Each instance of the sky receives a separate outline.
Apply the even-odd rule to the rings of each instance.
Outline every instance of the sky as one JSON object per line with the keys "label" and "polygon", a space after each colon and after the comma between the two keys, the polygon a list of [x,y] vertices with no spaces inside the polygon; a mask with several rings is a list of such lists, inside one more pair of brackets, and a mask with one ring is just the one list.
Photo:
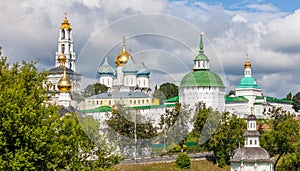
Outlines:
{"label": "sky", "polygon": [[243,76],[243,67],[247,53],[252,66],[252,74],[261,88],[264,95],[283,98],[291,91],[293,95],[300,91],[300,21],[300,4],[295,0],[225,0],[221,1],[205,0],[201,1],[153,0],[113,0],[107,1],[101,0],[5,0],[0,3],[0,45],[2,49],[3,55],[7,56],[10,63],[38,60],[37,66],[40,70],[53,68],[55,63],[54,59],[57,49],[58,31],[66,11],[73,30],[74,48],[77,59],[76,64],[78,73],[82,74],[82,88],[97,81],[97,70],[107,54],[110,64],[114,66],[114,61],[122,46],[122,36],[126,36],[126,47],[138,65],[142,60],[151,71],[151,86],[159,85],[165,82],[172,82],[179,85],[182,78],[191,71],[194,57],[198,54],[200,32],[205,32],[203,39],[205,53],[210,60],[210,69],[221,76],[228,92],[236,87]]}

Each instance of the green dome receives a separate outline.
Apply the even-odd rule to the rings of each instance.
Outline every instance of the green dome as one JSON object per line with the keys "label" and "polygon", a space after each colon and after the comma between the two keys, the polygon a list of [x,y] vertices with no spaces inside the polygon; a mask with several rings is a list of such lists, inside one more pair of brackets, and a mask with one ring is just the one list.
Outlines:
{"label": "green dome", "polygon": [[132,56],[131,58],[130,56],[126,64],[123,66],[122,71],[125,73],[137,73],[138,71],[137,67],[136,66],[132,60]]}
{"label": "green dome", "polygon": [[143,62],[142,62],[139,68],[138,69],[138,74],[137,72],[138,77],[140,75],[146,75],[146,76],[150,75],[150,71],[149,70],[145,65]]}
{"label": "green dome", "polygon": [[114,69],[110,66],[107,60],[107,58],[106,56],[104,63],[100,66],[98,71],[99,75],[108,75],[106,74],[110,75],[114,75],[115,73]]}
{"label": "green dome", "polygon": [[181,80],[180,87],[200,87],[198,86],[206,87],[210,87],[208,86],[215,87],[225,87],[221,78],[216,74],[210,71],[206,70],[198,70],[200,71],[195,71],[188,74],[184,76],[185,77]]}
{"label": "green dome", "polygon": [[239,88],[256,88],[260,89],[260,88],[256,83],[255,79],[251,77],[245,77],[241,79],[240,82],[240,84],[236,87]]}

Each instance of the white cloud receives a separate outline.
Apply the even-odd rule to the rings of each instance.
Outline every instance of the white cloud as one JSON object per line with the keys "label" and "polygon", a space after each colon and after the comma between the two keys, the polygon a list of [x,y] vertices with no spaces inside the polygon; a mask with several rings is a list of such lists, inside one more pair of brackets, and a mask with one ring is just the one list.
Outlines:
{"label": "white cloud", "polygon": [[247,21],[248,20],[243,17],[237,14],[237,16],[236,14],[233,18],[232,16],[232,20],[234,23],[241,22],[246,23]]}
{"label": "white cloud", "polygon": [[274,6],[270,4],[251,4],[247,5],[248,8],[254,10],[262,11],[271,12],[275,12],[279,11],[278,8],[277,8]]}

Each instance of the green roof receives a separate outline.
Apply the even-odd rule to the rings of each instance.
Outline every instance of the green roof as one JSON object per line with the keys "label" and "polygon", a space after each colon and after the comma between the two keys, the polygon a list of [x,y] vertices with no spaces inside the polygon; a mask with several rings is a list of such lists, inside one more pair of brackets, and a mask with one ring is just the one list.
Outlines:
{"label": "green roof", "polygon": [[129,108],[139,109],[143,109],[158,108],[171,107],[175,107],[175,104],[164,104],[160,105],[153,105],[141,106],[137,106],[131,107]]}
{"label": "green roof", "polygon": [[165,100],[162,102],[166,103],[179,102],[179,96],[175,96],[173,97]]}
{"label": "green roof", "polygon": [[205,54],[201,53],[203,54],[199,53],[195,58],[194,61],[201,61],[199,60],[204,61],[202,60],[208,61],[208,58]]}
{"label": "green roof", "polygon": [[101,75],[106,75],[104,74],[113,75],[115,74],[115,70],[111,67],[113,66],[110,66],[108,62],[107,57],[106,57],[104,62],[99,68],[98,73]]}
{"label": "green roof", "polygon": [[211,86],[212,87],[225,87],[221,78],[216,74],[210,71],[206,70],[199,70],[190,73],[184,76],[185,77],[181,80],[180,87],[196,87],[200,86],[207,87]]}
{"label": "green roof", "polygon": [[268,102],[281,103],[291,104],[294,102],[292,100],[284,99],[286,98],[281,99],[275,98],[276,97],[261,96],[256,96],[256,99],[264,99],[266,97],[266,101]]}
{"label": "green roof", "polygon": [[138,72],[138,68],[137,67],[132,60],[132,56],[131,58],[130,56],[126,64],[123,66],[122,71],[125,73],[137,73]]}
{"label": "green roof", "polygon": [[107,112],[111,111],[111,107],[109,106],[101,106],[99,107],[94,109],[82,110],[82,112],[88,113],[103,112]]}
{"label": "green roof", "polygon": [[240,84],[236,87],[239,88],[255,88],[260,89],[260,88],[256,83],[255,79],[251,77],[245,77],[241,79],[240,82]]}
{"label": "green roof", "polygon": [[243,96],[230,96],[226,95],[225,97],[225,101],[226,103],[235,102],[248,102],[249,100]]}

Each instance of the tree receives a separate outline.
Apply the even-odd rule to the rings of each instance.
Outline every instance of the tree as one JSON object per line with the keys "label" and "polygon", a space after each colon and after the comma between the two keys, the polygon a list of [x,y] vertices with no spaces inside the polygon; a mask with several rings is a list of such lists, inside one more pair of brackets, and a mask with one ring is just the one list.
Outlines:
{"label": "tree", "polygon": [[[47,170],[64,169],[68,168],[72,170],[98,169],[101,167],[108,168],[117,163],[118,163],[118,157],[113,155],[110,156],[100,148],[92,150],[97,146],[86,136],[77,120],[77,115],[73,113],[68,114],[61,118],[59,112],[59,106],[51,105],[46,102],[50,99],[43,88],[43,83],[46,79],[47,72],[43,71],[39,73],[35,66],[36,62],[27,63],[23,62],[21,66],[17,63],[11,66],[7,63],[5,57],[1,57],[0,64],[0,85],[1,89],[0,94],[0,116],[1,120],[0,125],[0,170]],[[95,154],[97,160],[93,161],[87,160],[93,150]]]}
{"label": "tree", "polygon": [[272,111],[269,114],[273,120],[272,121],[271,126],[271,130],[263,133],[261,137],[261,146],[267,150],[270,154],[272,156],[278,155],[278,157],[275,162],[274,166],[275,170],[278,163],[278,162],[285,154],[292,153],[295,151],[295,145],[299,139],[298,130],[299,132],[299,121],[293,119],[294,116],[281,108],[277,108],[273,107]]}
{"label": "tree", "polygon": [[[173,109],[166,109],[166,111],[163,115],[162,113],[159,124],[161,129],[165,128],[164,129],[164,133],[166,136],[165,143],[167,144],[171,144],[173,143],[178,144],[182,142],[182,140],[186,139],[189,129],[191,125],[191,121],[190,117],[192,112],[192,110],[185,106],[180,106],[180,104],[176,104],[175,108]],[[161,143],[163,143],[164,137],[160,136],[158,140]]]}
{"label": "tree", "polygon": [[288,100],[292,100],[292,93],[290,91],[286,96],[287,101]]}
{"label": "tree", "polygon": [[[117,110],[110,115],[108,114],[108,118],[106,122],[109,128],[108,133],[111,141],[118,140],[118,145],[121,151],[125,155],[133,155],[131,154],[125,154],[126,151],[131,149],[136,146],[140,155],[143,151],[150,149],[151,143],[151,139],[157,136],[157,127],[154,127],[152,121],[138,113],[138,111],[133,108],[130,109],[126,108],[122,105],[118,104],[117,106]],[[136,127],[136,132],[137,144],[135,144],[135,129]]]}
{"label": "tree", "polygon": [[235,91],[234,90],[230,90],[228,94],[227,93],[228,96],[233,95],[235,95]]}
{"label": "tree", "polygon": [[297,113],[300,108],[300,92],[297,93],[297,94],[293,96],[293,108]]}
{"label": "tree", "polygon": [[107,92],[108,88],[106,85],[98,83],[94,83],[96,84],[89,84],[84,90],[83,96],[86,97],[92,96],[98,94]]}
{"label": "tree", "polygon": [[164,83],[161,85],[160,86],[158,90],[156,86],[156,88],[154,94],[153,92],[153,97],[160,99],[162,101],[169,98],[176,96],[178,96],[178,86],[174,85],[176,84],[170,83]]}
{"label": "tree", "polygon": [[207,149],[214,152],[215,160],[218,164],[219,167],[223,167],[227,164],[229,164],[229,156],[232,154],[233,150],[237,149],[238,148],[240,143],[243,143],[244,139],[243,140],[243,135],[246,128],[246,123],[244,120],[240,119],[235,115],[230,115],[230,113],[228,112],[223,112],[222,115],[221,120],[216,130],[212,135],[205,145]]}
{"label": "tree", "polygon": [[175,162],[178,167],[182,169],[189,169],[191,165],[190,158],[186,153],[179,153],[177,159],[176,157],[176,161]]}

